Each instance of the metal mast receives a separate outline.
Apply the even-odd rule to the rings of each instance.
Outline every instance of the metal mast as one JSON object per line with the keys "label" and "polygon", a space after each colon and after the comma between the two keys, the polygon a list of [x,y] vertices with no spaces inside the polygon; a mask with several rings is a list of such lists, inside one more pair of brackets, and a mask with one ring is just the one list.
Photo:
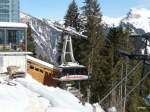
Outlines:
{"label": "metal mast", "polygon": [[66,60],[67,57],[71,59],[69,60],[73,63],[77,63],[75,60],[73,52],[72,41],[72,40],[71,36],[66,34],[64,37],[63,48],[61,58],[61,64],[66,64],[67,62],[67,58]]}

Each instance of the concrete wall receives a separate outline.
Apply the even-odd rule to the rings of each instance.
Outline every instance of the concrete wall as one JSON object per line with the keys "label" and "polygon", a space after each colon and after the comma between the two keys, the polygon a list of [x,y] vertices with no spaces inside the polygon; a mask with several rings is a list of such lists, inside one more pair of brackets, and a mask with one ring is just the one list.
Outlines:
{"label": "concrete wall", "polygon": [[7,56],[0,56],[0,73],[8,72],[7,71],[7,67],[10,66],[15,66],[19,67],[19,71],[24,72],[26,72],[26,56],[21,55],[23,56],[13,56],[9,55]]}

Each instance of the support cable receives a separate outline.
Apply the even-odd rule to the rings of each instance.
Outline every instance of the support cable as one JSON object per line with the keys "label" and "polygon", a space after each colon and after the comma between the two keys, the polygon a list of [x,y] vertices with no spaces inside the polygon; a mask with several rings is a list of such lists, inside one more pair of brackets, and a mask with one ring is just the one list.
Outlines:
{"label": "support cable", "polygon": [[104,97],[99,101],[99,105],[100,104],[112,93],[119,85],[123,83],[123,81],[125,81],[127,77],[131,74],[132,75],[131,73],[135,71],[138,66],[143,62],[141,61],[127,74],[120,82],[119,82],[114,86],[115,87],[111,89],[110,92],[107,93],[105,97]]}
{"label": "support cable", "polygon": [[117,106],[119,106],[121,103],[122,102],[135,90],[139,85],[140,87],[140,85],[150,74],[150,70],[140,81],[136,84],[134,88],[131,89],[128,93],[129,94],[125,94],[127,95],[119,102]]}

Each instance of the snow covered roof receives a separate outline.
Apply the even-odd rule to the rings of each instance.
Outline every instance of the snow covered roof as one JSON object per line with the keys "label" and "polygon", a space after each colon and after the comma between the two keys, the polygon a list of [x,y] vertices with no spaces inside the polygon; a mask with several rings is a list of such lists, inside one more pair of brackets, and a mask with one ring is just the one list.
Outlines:
{"label": "snow covered roof", "polygon": [[40,64],[50,68],[57,69],[59,69],[53,65],[48,63],[41,60],[28,55],[27,58],[29,60],[34,61]]}
{"label": "snow covered roof", "polygon": [[2,56],[7,55],[24,55],[33,54],[30,52],[0,52],[0,55],[4,55]]}
{"label": "snow covered roof", "polygon": [[82,65],[77,64],[79,63],[68,62],[67,64],[62,64],[58,67],[64,67],[62,68],[67,67],[65,68],[70,67],[86,67]]}
{"label": "snow covered roof", "polygon": [[0,22],[0,27],[3,27],[8,28],[6,27],[11,28],[27,28],[27,25],[23,23],[19,23],[11,22]]}

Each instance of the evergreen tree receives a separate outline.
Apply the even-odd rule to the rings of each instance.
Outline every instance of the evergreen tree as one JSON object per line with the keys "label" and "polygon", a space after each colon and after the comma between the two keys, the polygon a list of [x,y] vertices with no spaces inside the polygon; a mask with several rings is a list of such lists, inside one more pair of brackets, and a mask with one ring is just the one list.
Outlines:
{"label": "evergreen tree", "polygon": [[[86,20],[85,25],[84,23],[85,31],[85,35],[87,35],[88,39],[86,41],[83,49],[86,49],[83,51],[87,51],[85,55],[86,59],[84,59],[83,63],[87,63],[85,64],[89,65],[89,59],[90,55],[92,56],[94,52],[98,52],[97,51],[93,49],[99,49],[100,45],[102,46],[103,42],[102,43],[103,35],[103,27],[101,23],[101,18],[102,16],[100,10],[100,6],[97,1],[98,0],[85,0],[85,6],[82,7],[83,11],[83,16],[85,16]],[[87,54],[89,54],[89,57],[87,57]]]}
{"label": "evergreen tree", "polygon": [[[66,27],[71,27],[75,29],[76,31],[80,31],[80,25],[81,21],[79,16],[80,14],[79,15],[79,10],[77,5],[75,1],[76,0],[73,0],[69,6],[66,14],[64,18],[65,19],[65,23],[64,23]],[[74,36],[72,36],[73,38],[72,37],[73,48],[74,54],[76,61],[80,63],[80,57],[79,53],[80,55],[79,51],[82,49],[80,47],[82,39]]]}
{"label": "evergreen tree", "polygon": [[[81,59],[81,62],[88,67],[88,70],[91,77],[90,80],[90,87],[91,95],[90,100],[92,103],[97,102],[98,102],[100,98],[101,92],[100,92],[103,85],[102,84],[100,80],[100,78],[102,78],[101,72],[102,66],[101,61],[101,50],[104,42],[103,33],[103,26],[101,23],[101,18],[102,16],[100,10],[100,5],[99,5],[97,0],[85,0],[85,6],[81,9],[83,9],[83,14],[85,17],[86,21],[84,26],[85,30],[85,32],[84,32],[87,36],[88,37],[86,41],[82,43],[83,47],[81,51],[85,51],[82,53],[82,57],[85,57]],[[87,88],[87,84],[83,84],[83,86]]]}
{"label": "evergreen tree", "polygon": [[28,25],[27,32],[27,50],[28,52],[32,52],[33,54],[34,57],[36,55],[35,50],[36,50],[36,46],[34,40],[32,36],[32,28],[31,28],[29,23],[26,25]]}
{"label": "evergreen tree", "polygon": [[79,13],[78,7],[75,1],[76,0],[73,0],[69,6],[66,14],[64,18],[65,20],[65,26],[68,27],[69,26],[75,28],[78,32],[80,28],[80,24]]}
{"label": "evergreen tree", "polygon": [[[140,93],[139,95],[140,90],[138,87],[135,91],[134,89],[134,93],[133,91],[132,93],[128,98],[127,102],[127,106],[126,110],[129,112],[140,112],[142,111],[137,108],[144,106],[144,101],[140,95]],[[127,86],[133,87],[140,81],[140,77],[141,71],[142,66],[141,66],[135,71],[135,75],[134,76],[129,78],[128,85]],[[134,63],[136,62],[131,62]]]}
{"label": "evergreen tree", "polygon": [[[110,28],[105,41],[105,54],[106,52],[107,50],[107,56],[109,64],[107,64],[107,68],[110,68],[108,69],[104,69],[108,71],[106,72],[104,72],[104,79],[108,79],[104,83],[106,87],[106,89],[105,91],[105,87],[103,90],[103,88],[101,89],[105,92],[101,93],[105,95],[107,92],[106,90],[110,90],[109,89],[109,88],[113,88],[116,83],[120,81],[123,76],[124,78],[126,73],[126,70],[122,69],[122,65],[123,66],[127,67],[127,71],[128,69],[129,71],[131,67],[126,66],[129,64],[128,60],[119,55],[118,49],[119,50],[131,51],[133,49],[132,40],[131,42],[129,35],[130,35],[130,31],[131,30],[125,29],[121,26],[117,27],[114,27]],[[110,102],[110,104],[103,104],[106,106],[117,106],[117,104],[119,104],[121,99],[120,94],[121,96],[120,90],[120,86],[113,91],[108,100],[106,98],[106,102]],[[122,87],[124,87],[124,83],[123,82]],[[103,60],[107,59],[103,57]],[[103,56],[107,57],[105,55]],[[118,106],[121,107],[120,105]],[[120,109],[122,108],[118,108]],[[122,73],[122,76],[121,75]],[[108,80],[110,81],[107,81]]]}
{"label": "evergreen tree", "polygon": [[[130,60],[128,61],[125,59],[119,56],[116,51],[118,49],[124,50],[130,52],[134,52],[136,48],[136,44],[135,40],[129,37],[130,33],[130,30],[124,29],[121,27],[117,27],[119,28],[112,28],[110,29],[108,34],[107,37],[109,41],[106,42],[107,48],[109,48],[109,51],[111,57],[113,57],[109,59],[111,59],[112,66],[110,70],[109,68],[111,74],[112,88],[115,83],[115,81],[120,80],[120,77],[121,71],[119,71],[120,67],[118,67],[122,64],[126,65],[127,66],[127,70],[128,72],[136,65],[138,61],[134,60]],[[136,88],[133,93],[129,96],[127,98],[127,105],[126,110],[129,112],[141,112],[142,110],[138,108],[142,107],[146,107],[144,103],[143,96],[142,96],[139,94],[140,88]],[[141,66],[133,73],[135,74],[131,77],[128,77],[127,86],[127,94],[131,89],[132,88],[128,89],[128,87],[135,87],[135,85],[139,82],[141,78],[140,79],[142,69]],[[116,101],[117,104],[117,100],[116,99],[119,99],[119,94],[116,93],[119,93],[119,89],[118,87],[115,91],[115,96],[113,92],[113,95],[111,101],[112,102],[111,106],[114,106]],[[148,85],[147,79],[144,84],[145,88],[144,86],[145,94],[143,95],[148,95],[149,91],[147,83]],[[142,111],[144,112],[147,112],[148,108],[146,108]],[[125,82],[124,84],[123,82],[123,88],[124,86]],[[122,76],[125,77],[125,76],[126,75]],[[120,102],[119,100],[118,104]],[[115,98],[115,102],[114,101]]]}

